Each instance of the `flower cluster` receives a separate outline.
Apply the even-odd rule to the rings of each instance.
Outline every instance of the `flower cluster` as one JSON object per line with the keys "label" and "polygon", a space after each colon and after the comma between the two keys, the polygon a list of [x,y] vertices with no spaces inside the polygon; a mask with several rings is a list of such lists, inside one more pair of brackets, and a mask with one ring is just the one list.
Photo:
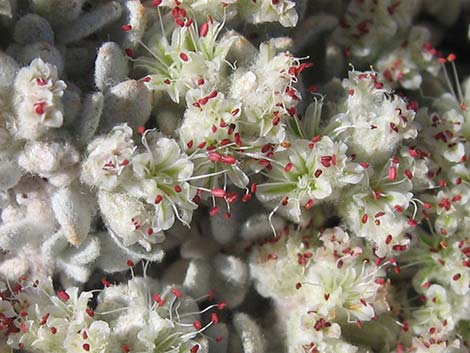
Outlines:
{"label": "flower cluster", "polygon": [[0,127],[0,336],[0,351],[50,352],[247,353],[371,353],[466,353],[470,345],[470,206],[470,79],[461,82],[458,72],[465,62],[449,51],[449,44],[459,41],[458,53],[466,52],[461,37],[450,38],[448,33],[464,28],[468,1],[324,0],[68,0],[0,1]]}

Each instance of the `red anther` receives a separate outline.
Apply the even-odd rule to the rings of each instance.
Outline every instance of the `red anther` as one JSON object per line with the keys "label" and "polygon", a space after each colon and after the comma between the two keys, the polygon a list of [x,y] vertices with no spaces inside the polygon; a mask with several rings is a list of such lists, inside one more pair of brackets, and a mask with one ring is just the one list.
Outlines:
{"label": "red anther", "polygon": [[156,293],[155,292],[152,296],[152,298],[155,302],[159,303],[162,302],[162,298]]}
{"label": "red anther", "polygon": [[162,0],[153,0],[152,2],[152,6],[154,7],[158,7],[162,2]]}
{"label": "red anther", "polygon": [[325,293],[324,296],[325,301],[328,301],[330,297],[330,293]]}
{"label": "red anther", "polygon": [[305,205],[305,208],[308,209],[312,208],[314,206],[315,202],[313,199],[310,199],[310,201],[309,199]]}
{"label": "red anther", "polygon": [[322,318],[321,318],[315,322],[314,327],[315,330],[318,331],[325,327],[326,321]]}
{"label": "red anther", "polygon": [[272,123],[275,127],[276,126],[278,125],[280,121],[280,117],[279,115],[275,115],[275,116],[272,121]]}
{"label": "red anther", "polygon": [[314,173],[314,175],[316,178],[320,177],[323,172],[321,169],[317,169]]}
{"label": "red anther", "polygon": [[375,283],[379,285],[383,285],[385,282],[386,281],[382,278],[376,278],[374,281]]}
{"label": "red anther", "polygon": [[90,345],[87,343],[86,343],[82,345],[82,347],[85,351],[89,351],[90,349]]}
{"label": "red anther", "polygon": [[281,202],[282,206],[286,206],[288,203],[288,197],[286,196],[284,196]]}
{"label": "red anther", "polygon": [[452,62],[456,60],[456,55],[454,53],[450,53],[447,57],[447,61]]}
{"label": "red anther", "polygon": [[303,285],[299,282],[297,282],[295,286],[295,287],[297,290],[301,288],[302,286]]}
{"label": "red anther", "polygon": [[449,210],[451,206],[451,204],[449,200],[450,199],[445,198],[441,200],[438,204],[438,206],[445,209],[445,210]]}
{"label": "red anther", "polygon": [[366,224],[368,220],[368,214],[364,214],[361,219],[362,224]]}
{"label": "red anther", "polygon": [[147,235],[150,236],[153,234],[153,229],[152,228],[148,228],[147,231]]}
{"label": "red anther", "polygon": [[127,260],[127,262],[126,262],[128,267],[134,267],[135,265],[133,261],[131,260]]}
{"label": "red anther", "polygon": [[320,141],[321,139],[321,135],[317,135],[311,139],[311,142],[316,143]]}
{"label": "red anther", "polygon": [[197,344],[191,347],[193,348],[190,349],[190,353],[197,353],[199,349],[199,345]]}
{"label": "red anther", "polygon": [[270,144],[265,144],[267,145],[263,145],[261,149],[261,152],[264,153],[268,152],[272,147]]}
{"label": "red anther", "polygon": [[222,156],[220,161],[225,164],[227,164],[231,165],[236,164],[236,159],[232,156]]}
{"label": "red anther", "polygon": [[393,166],[389,168],[388,174],[388,178],[390,181],[394,181],[396,178],[397,172],[396,167]]}
{"label": "red anther", "polygon": [[395,211],[399,213],[401,213],[405,210],[402,209],[404,208],[399,205],[395,205],[394,208]]}
{"label": "red anther", "polygon": [[231,111],[231,115],[234,116],[238,115],[240,113],[240,109],[238,108],[235,109]]}
{"label": "red anther", "polygon": [[215,197],[225,197],[226,195],[226,191],[224,189],[216,188],[211,190],[211,195]]}
{"label": "red anther", "polygon": [[126,24],[121,26],[122,31],[127,32],[131,30],[132,30],[132,26],[130,24]]}
{"label": "red anther", "polygon": [[36,83],[40,86],[44,86],[48,83],[47,82],[44,78],[41,77],[36,79]]}
{"label": "red anther", "polygon": [[190,18],[186,21],[185,25],[186,27],[190,27],[192,25],[193,21],[193,20],[194,19]]}
{"label": "red anther", "polygon": [[208,33],[209,29],[209,25],[207,22],[203,22],[200,27],[199,32],[200,37],[206,37]]}
{"label": "red anther", "polygon": [[210,216],[215,216],[219,211],[220,210],[219,207],[215,206],[217,207],[213,207],[209,212]]}
{"label": "red anther", "polygon": [[218,324],[219,322],[219,318],[217,314],[218,313],[213,312],[211,315],[211,322],[215,324]]}
{"label": "red anther", "polygon": [[227,220],[231,219],[231,213],[230,212],[226,212],[224,216],[226,220],[227,218]]}
{"label": "red anther", "polygon": [[136,56],[135,55],[134,51],[130,48],[125,48],[124,50],[127,56],[132,58],[132,57]]}
{"label": "red anther", "polygon": [[124,344],[121,348],[124,353],[129,353],[130,351],[130,349],[128,345]]}
{"label": "red anther", "polygon": [[408,225],[413,226],[411,227],[416,227],[417,225],[417,221],[413,219],[409,219],[408,221]]}
{"label": "red anther", "polygon": [[441,179],[441,180],[438,181],[438,185],[442,188],[445,188],[447,185],[446,181]]}
{"label": "red anther", "polygon": [[57,328],[55,327],[51,327],[50,330],[51,334],[55,335],[57,332]]}
{"label": "red anther", "polygon": [[174,297],[180,298],[182,296],[182,292],[176,288],[174,288],[170,291],[176,296]]}
{"label": "red anther", "polygon": [[45,112],[45,102],[38,102],[33,105],[33,108],[36,114],[41,115],[43,115]]}
{"label": "red anther", "polygon": [[250,192],[252,193],[256,193],[257,189],[257,183],[253,182],[250,187]]}
{"label": "red anther", "polygon": [[88,339],[88,335],[86,331],[83,331],[82,334],[82,338],[84,339]]}
{"label": "red anther", "polygon": [[252,194],[250,193],[246,194],[242,197],[242,202],[246,203],[247,202],[251,200],[252,196]]}
{"label": "red anther", "polygon": [[455,195],[454,197],[453,195],[452,202],[457,202],[461,201],[462,197],[461,195]]}
{"label": "red anther", "polygon": [[239,133],[237,133],[239,132],[235,133],[234,138],[235,143],[238,147],[242,147],[243,144],[242,143],[241,138]]}
{"label": "red anther", "polygon": [[193,326],[196,330],[200,330],[202,327],[202,325],[200,321],[198,320],[197,320],[193,322]]}
{"label": "red anther", "polygon": [[288,172],[292,169],[293,165],[293,164],[289,162],[289,163],[286,164],[284,168],[285,171]]}
{"label": "red anther", "polygon": [[455,281],[458,281],[461,277],[461,275],[462,274],[458,273],[456,274],[451,278]]}
{"label": "red anther", "polygon": [[186,143],[188,144],[186,144],[188,149],[191,149],[192,148],[194,143],[193,140],[191,140]]}
{"label": "red anther", "polygon": [[212,99],[216,97],[217,97],[218,93],[217,91],[212,91],[207,97],[210,99]]}
{"label": "red anther", "polygon": [[86,308],[85,311],[90,317],[94,317],[94,313],[95,314],[93,310],[89,308]]}
{"label": "red anther", "polygon": [[197,82],[198,85],[201,86],[205,84],[205,80],[202,78],[200,78]]}
{"label": "red anther", "polygon": [[222,342],[223,340],[223,336],[218,336],[215,338],[216,342]]}
{"label": "red anther", "polygon": [[178,8],[179,14],[179,16],[184,17],[188,16],[187,15],[186,10],[183,8]]}
{"label": "red anther", "polygon": [[237,201],[238,197],[238,194],[235,192],[230,192],[226,194],[225,199],[227,202],[227,203],[231,204]]}
{"label": "red anther", "polygon": [[431,282],[428,281],[424,282],[421,286],[422,288],[427,289],[431,286]]}
{"label": "red anther", "polygon": [[224,140],[223,138],[220,142],[220,145],[223,146],[227,145],[231,143],[230,139],[226,138]]}
{"label": "red anther", "polygon": [[168,79],[165,79],[163,82],[168,85],[172,84],[170,83],[172,82]]}
{"label": "red anther", "polygon": [[21,323],[21,324],[20,328],[23,333],[27,332],[27,326],[25,322]]}
{"label": "red anther", "polygon": [[187,54],[185,53],[180,53],[180,55],[179,56],[181,60],[185,62],[189,61],[189,58]]}
{"label": "red anther", "polygon": [[223,310],[227,307],[227,303],[224,301],[217,304],[217,309],[219,310]]}
{"label": "red anther", "polygon": [[155,204],[158,204],[163,200],[163,196],[161,195],[157,195],[154,201]]}
{"label": "red anther", "polygon": [[332,160],[333,159],[332,156],[322,156],[320,159],[321,164],[325,167],[327,167],[327,168],[331,166]]}
{"label": "red anther", "polygon": [[104,287],[110,287],[110,283],[104,278],[102,278],[101,280],[101,284],[102,283]]}
{"label": "red anther", "polygon": [[182,189],[180,185],[175,185],[174,187],[174,191],[177,193],[179,193],[183,190]]}
{"label": "red anther", "polygon": [[413,175],[411,171],[407,169],[407,170],[404,171],[405,176],[409,179],[411,180],[413,177]]}
{"label": "red anther", "polygon": [[222,128],[224,128],[228,126],[228,124],[224,121],[226,120],[222,119],[221,120],[219,124],[219,127]]}
{"label": "red anther", "polygon": [[138,126],[137,128],[137,132],[142,135],[144,134],[146,130],[145,126]]}
{"label": "red anther", "polygon": [[213,162],[217,162],[221,160],[222,156],[219,153],[215,152],[208,152],[208,156],[209,160]]}
{"label": "red anther", "polygon": [[433,206],[429,203],[423,203],[423,207],[426,209],[431,209],[432,207]]}
{"label": "red anther", "polygon": [[69,300],[70,298],[70,296],[64,291],[59,291],[58,290],[57,295],[61,300],[65,302]]}
{"label": "red anther", "polygon": [[229,128],[227,133],[229,134],[227,135],[232,135],[232,134],[234,131],[236,127],[236,125],[232,123],[232,124],[229,125]]}

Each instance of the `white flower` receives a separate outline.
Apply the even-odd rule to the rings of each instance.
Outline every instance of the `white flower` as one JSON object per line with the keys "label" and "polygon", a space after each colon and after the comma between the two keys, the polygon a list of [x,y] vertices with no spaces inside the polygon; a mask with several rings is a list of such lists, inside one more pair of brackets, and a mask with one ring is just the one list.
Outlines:
{"label": "white flower", "polygon": [[127,178],[130,174],[125,172],[132,167],[130,165],[135,148],[132,138],[132,129],[124,124],[114,127],[108,135],[96,138],[87,148],[88,153],[88,157],[82,164],[82,171],[81,178],[84,183],[110,191],[116,188]]}
{"label": "white flower", "polygon": [[147,203],[154,205],[154,214],[153,227],[156,232],[168,229],[174,224],[175,216],[186,225],[190,222],[193,210],[198,206],[192,201],[197,191],[187,182],[193,173],[193,164],[175,141],[164,136],[154,131],[149,131],[142,138],[147,151],[134,156],[132,165],[137,181],[135,185],[129,184],[124,187],[133,197],[145,199]]}
{"label": "white flower", "polygon": [[295,222],[300,222],[303,214],[317,202],[326,199],[333,199],[339,196],[340,189],[348,184],[357,184],[362,178],[362,172],[363,168],[356,164],[351,162],[346,153],[347,148],[345,144],[335,142],[326,136],[315,138],[315,142],[304,140],[295,140],[286,150],[275,153],[273,157],[272,169],[266,172],[267,182],[257,186],[257,196],[263,202],[277,204],[276,208]]}
{"label": "white flower", "polygon": [[255,24],[267,22],[278,22],[285,27],[295,27],[298,20],[298,15],[295,9],[295,2],[288,0],[260,0],[255,2],[251,1],[247,2],[240,1],[239,10],[244,18]]}
{"label": "white flower", "polygon": [[367,0],[359,2],[350,2],[340,26],[335,33],[335,40],[350,51],[352,56],[364,63],[370,64],[379,54],[397,40],[404,32],[409,30],[418,2],[409,1],[405,2],[399,2],[392,0]]}
{"label": "white flower", "polygon": [[332,119],[329,126],[325,129],[325,133],[330,133],[338,137],[348,145],[350,152],[355,154],[359,160],[373,163],[382,162],[392,154],[396,148],[403,140],[416,138],[417,130],[413,122],[415,113],[401,97],[395,95],[379,80],[376,72],[366,72],[350,71],[349,78],[343,81],[343,87],[347,95],[342,112]]}
{"label": "white flower", "polygon": [[152,38],[150,48],[153,57],[139,57],[136,62],[138,66],[143,68],[149,72],[147,86],[154,91],[166,91],[174,102],[179,103],[181,97],[184,97],[189,87],[197,87],[198,83],[206,82],[215,87],[220,83],[222,71],[225,65],[225,59],[237,36],[229,33],[218,40],[222,28],[222,24],[210,20],[203,25],[199,31],[194,23],[190,24],[187,18],[183,18],[189,26],[178,26],[173,30],[171,42],[164,36],[158,35]]}
{"label": "white flower", "polygon": [[62,126],[63,122],[63,106],[61,100],[63,94],[66,87],[65,83],[58,79],[57,68],[51,64],[45,63],[39,58],[32,61],[29,67],[22,68],[18,73],[14,83],[15,93],[15,105],[17,129],[17,134],[19,138],[33,139],[37,138],[50,128],[58,128]]}
{"label": "white flower", "polygon": [[278,53],[272,41],[260,44],[260,51],[249,69],[242,67],[236,70],[232,76],[232,82],[229,97],[236,99],[241,102],[243,109],[240,119],[243,123],[240,127],[240,132],[244,139],[251,142],[260,139],[260,145],[267,143],[279,143],[284,141],[286,134],[285,129],[286,119],[292,119],[296,114],[296,107],[302,96],[293,85],[298,81],[297,77],[301,71],[311,66],[307,63],[302,63],[289,52]]}

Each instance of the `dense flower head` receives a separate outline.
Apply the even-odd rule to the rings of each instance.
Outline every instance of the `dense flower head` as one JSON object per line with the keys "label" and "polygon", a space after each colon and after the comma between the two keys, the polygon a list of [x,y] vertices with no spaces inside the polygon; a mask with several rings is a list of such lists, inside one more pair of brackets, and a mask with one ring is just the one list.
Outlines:
{"label": "dense flower head", "polygon": [[63,108],[61,100],[66,86],[64,82],[58,79],[57,68],[51,64],[45,63],[42,59],[38,58],[32,61],[29,67],[22,68],[18,73],[14,83],[17,105],[16,115],[17,113],[16,128],[18,137],[28,139],[35,139],[45,132],[48,128],[58,128],[62,126],[64,118],[63,115]]}
{"label": "dense flower head", "polygon": [[303,63],[289,52],[279,52],[272,41],[260,45],[259,52],[252,65],[248,68],[241,67],[233,73],[229,97],[239,100],[242,104],[242,115],[240,119],[244,123],[240,127],[242,135],[247,139],[254,142],[259,138],[261,146],[265,143],[281,143],[286,137],[285,127],[288,121],[296,116],[296,108],[301,98],[301,93],[294,87],[298,80],[298,75],[312,65],[308,63]]}
{"label": "dense flower head", "polygon": [[134,246],[142,247],[147,254],[156,252],[155,256],[160,257],[162,252],[156,246],[164,239],[163,231],[172,227],[176,219],[187,225],[191,219],[193,210],[198,206],[192,201],[197,191],[188,182],[193,173],[193,164],[175,141],[154,130],[147,130],[142,137],[142,147],[138,150],[132,139],[132,130],[124,125],[114,128],[107,136],[99,137],[91,143],[88,149],[89,153],[82,172],[82,180],[93,186],[98,187],[98,201],[101,212],[109,229],[120,239],[119,244],[125,247]]}
{"label": "dense flower head", "polygon": [[346,155],[347,147],[344,143],[334,141],[326,136],[315,138],[315,142],[308,140],[295,140],[285,150],[273,153],[271,167],[266,173],[267,179],[266,183],[258,185],[257,196],[262,202],[271,203],[284,214],[294,221],[299,223],[307,210],[313,207],[315,203],[324,200],[331,200],[337,198],[342,187],[351,184],[357,184],[362,179],[363,169],[359,164],[355,163]]}
{"label": "dense flower head", "polygon": [[368,61],[377,57],[386,44],[392,43],[395,38],[399,39],[401,34],[409,29],[417,4],[410,2],[387,0],[367,0],[363,1],[351,1],[344,17],[341,22],[336,34],[336,39],[346,47],[353,56],[363,60],[367,57]]}
{"label": "dense flower head", "polygon": [[[284,323],[292,336],[298,338],[293,340],[294,346],[308,344],[312,342],[319,347],[330,344],[348,347],[347,343],[339,339],[341,330],[340,326],[355,322],[360,324],[376,317],[376,309],[387,305],[380,302],[387,300],[380,294],[385,281],[382,281],[383,269],[370,262],[360,242],[352,240],[343,229],[336,227],[319,232],[319,243],[315,231],[287,229],[279,233],[278,237],[261,245],[252,253],[250,265],[258,289],[262,295],[273,298],[280,307],[289,310],[296,319],[288,319]],[[284,278],[289,278],[288,282],[276,280],[274,273],[281,273]],[[295,352],[294,347],[288,351]],[[354,350],[352,345],[349,349]]]}
{"label": "dense flower head", "polygon": [[149,45],[150,57],[144,56],[137,59],[137,66],[143,67],[149,74],[145,80],[150,90],[167,92],[171,99],[177,103],[184,98],[189,87],[196,88],[202,79],[210,87],[216,88],[220,80],[222,72],[226,64],[225,59],[236,38],[234,34],[228,33],[221,38],[220,34],[223,28],[222,24],[217,22],[210,18],[201,29],[197,28],[195,23],[187,22],[188,25],[178,26],[172,31],[171,41],[164,36],[158,35],[151,39]]}
{"label": "dense flower head", "polygon": [[0,336],[0,352],[15,350],[34,353],[281,353],[467,353],[470,346],[470,143],[470,79],[460,79],[458,71],[467,72],[464,61],[453,53],[465,54],[469,0],[255,0],[38,0],[26,1],[0,0]]}
{"label": "dense flower head", "polygon": [[117,187],[123,180],[123,174],[129,169],[128,166],[135,149],[136,148],[132,139],[132,129],[126,125],[115,126],[108,135],[99,137],[87,146],[88,157],[83,164],[81,176],[83,182],[110,191]]}
{"label": "dense flower head", "polygon": [[333,118],[326,130],[333,134],[346,143],[350,149],[350,153],[354,153],[358,160],[375,163],[382,162],[390,156],[403,140],[414,139],[417,135],[417,130],[414,124],[415,112],[404,99],[392,93],[389,87],[379,80],[378,74],[372,71],[366,72],[350,71],[348,78],[343,81],[343,87],[346,94],[344,105],[340,110],[339,114]]}
{"label": "dense flower head", "polygon": [[[111,285],[105,280],[106,287],[100,291],[96,308],[91,307],[93,292],[81,291],[76,287],[55,291],[51,280],[37,281],[30,283],[25,279],[13,288],[1,293],[9,293],[9,297],[0,301],[1,315],[0,319],[5,328],[9,346],[16,349],[26,349],[32,352],[85,352],[103,353],[120,351],[161,352],[172,352],[205,351],[207,345],[202,333],[219,322],[216,312],[223,309],[223,305],[215,304],[200,311],[197,302],[175,286],[162,287],[151,278],[133,277],[127,284]],[[211,320],[202,326],[200,313],[212,311]]]}

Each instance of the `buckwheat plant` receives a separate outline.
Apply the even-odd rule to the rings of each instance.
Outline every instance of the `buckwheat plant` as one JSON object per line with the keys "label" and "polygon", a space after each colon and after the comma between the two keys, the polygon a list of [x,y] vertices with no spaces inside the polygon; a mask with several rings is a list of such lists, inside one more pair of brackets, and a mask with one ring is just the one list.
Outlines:
{"label": "buckwheat plant", "polygon": [[0,275],[0,352],[105,353],[338,353],[470,353],[470,156],[470,81],[467,69],[469,1],[307,0],[0,0]]}

